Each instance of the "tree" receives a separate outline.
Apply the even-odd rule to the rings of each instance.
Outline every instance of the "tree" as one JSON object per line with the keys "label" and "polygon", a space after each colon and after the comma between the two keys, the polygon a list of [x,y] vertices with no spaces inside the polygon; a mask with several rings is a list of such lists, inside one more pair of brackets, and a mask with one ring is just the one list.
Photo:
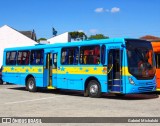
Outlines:
{"label": "tree", "polygon": [[38,42],[48,40],[45,38],[40,38],[36,41]]}
{"label": "tree", "polygon": [[95,34],[97,35],[92,35],[88,38],[91,39],[105,39],[110,37],[105,36],[102,34]]}
{"label": "tree", "polygon": [[81,32],[75,31],[73,32],[69,32],[70,35],[72,39],[76,40],[77,39],[83,40],[87,38],[87,37],[84,32]]}

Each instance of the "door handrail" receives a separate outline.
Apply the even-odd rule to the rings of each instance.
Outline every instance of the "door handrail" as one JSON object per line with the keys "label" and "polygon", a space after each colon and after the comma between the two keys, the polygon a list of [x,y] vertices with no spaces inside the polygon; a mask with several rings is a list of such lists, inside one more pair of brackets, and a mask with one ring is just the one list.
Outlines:
{"label": "door handrail", "polygon": [[107,73],[108,75],[110,73],[113,67],[113,63],[110,69]]}

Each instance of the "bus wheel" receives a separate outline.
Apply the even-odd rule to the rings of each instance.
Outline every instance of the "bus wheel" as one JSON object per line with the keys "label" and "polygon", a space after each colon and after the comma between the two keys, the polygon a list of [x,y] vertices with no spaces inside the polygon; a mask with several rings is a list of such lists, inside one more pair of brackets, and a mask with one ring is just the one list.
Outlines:
{"label": "bus wheel", "polygon": [[89,96],[94,98],[98,98],[101,97],[101,88],[99,82],[98,82],[95,80],[91,80],[88,85]]}
{"label": "bus wheel", "polygon": [[33,77],[30,77],[27,81],[27,88],[25,88],[29,90],[28,91],[32,92],[36,92],[37,90],[35,80]]}

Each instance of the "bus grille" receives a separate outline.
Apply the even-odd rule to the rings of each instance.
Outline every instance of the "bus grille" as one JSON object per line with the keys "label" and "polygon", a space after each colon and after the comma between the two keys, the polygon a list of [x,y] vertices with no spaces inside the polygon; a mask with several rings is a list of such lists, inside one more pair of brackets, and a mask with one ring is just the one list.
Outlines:
{"label": "bus grille", "polygon": [[154,91],[154,86],[150,86],[146,87],[141,87],[137,88],[140,90],[138,91],[145,92]]}
{"label": "bus grille", "polygon": [[153,85],[153,83],[152,82],[149,82],[145,83],[139,83],[139,85]]}

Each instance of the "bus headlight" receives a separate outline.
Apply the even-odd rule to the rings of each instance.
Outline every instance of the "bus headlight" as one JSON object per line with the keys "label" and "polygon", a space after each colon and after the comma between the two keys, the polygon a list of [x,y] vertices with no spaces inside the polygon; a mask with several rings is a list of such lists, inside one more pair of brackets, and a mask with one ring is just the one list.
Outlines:
{"label": "bus headlight", "polygon": [[128,77],[129,81],[130,84],[135,85],[135,84],[132,78],[130,77]]}

